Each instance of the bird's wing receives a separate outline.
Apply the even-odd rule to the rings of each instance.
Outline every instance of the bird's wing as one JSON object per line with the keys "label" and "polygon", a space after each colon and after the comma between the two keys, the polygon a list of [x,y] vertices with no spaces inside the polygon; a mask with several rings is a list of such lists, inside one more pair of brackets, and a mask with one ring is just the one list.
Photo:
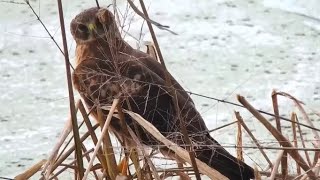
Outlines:
{"label": "bird's wing", "polygon": [[149,69],[156,74],[162,79],[165,81],[166,73],[168,73],[169,77],[170,80],[172,85],[176,90],[180,92],[180,93],[184,98],[188,99],[193,103],[189,95],[184,89],[176,80],[156,59],[145,53],[138,50],[135,50],[133,54],[137,59],[137,61],[141,62],[145,67]]}
{"label": "bird's wing", "polygon": [[92,107],[95,102],[99,102],[101,104],[111,104],[114,98],[119,95],[119,90],[116,86],[117,81],[116,78],[115,69],[112,65],[110,61],[106,61],[98,60],[94,58],[88,58],[82,61],[75,69],[73,73],[73,82],[75,89],[77,89],[82,97],[86,102],[86,104]]}

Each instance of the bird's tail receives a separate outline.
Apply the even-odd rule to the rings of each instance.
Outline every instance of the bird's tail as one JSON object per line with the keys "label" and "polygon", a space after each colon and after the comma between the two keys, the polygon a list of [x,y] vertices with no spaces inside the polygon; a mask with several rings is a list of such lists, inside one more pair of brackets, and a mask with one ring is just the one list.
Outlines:
{"label": "bird's tail", "polygon": [[196,155],[198,159],[204,162],[231,180],[246,180],[253,179],[254,177],[254,170],[249,166],[240,160],[234,157],[229,153],[217,142],[209,135],[207,137],[206,145],[200,149],[196,150]]}

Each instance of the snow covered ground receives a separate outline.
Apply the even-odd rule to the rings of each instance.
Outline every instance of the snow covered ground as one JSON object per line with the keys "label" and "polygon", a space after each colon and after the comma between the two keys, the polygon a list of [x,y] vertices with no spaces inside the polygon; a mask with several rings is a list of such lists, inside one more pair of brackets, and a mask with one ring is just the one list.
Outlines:
{"label": "snow covered ground", "polygon": [[[290,93],[306,103],[310,107],[319,110],[320,104],[320,22],[310,17],[320,18],[320,1],[316,0],[303,1],[299,0],[228,0],[204,0],[200,1],[188,0],[159,0],[146,2],[151,18],[170,27],[178,36],[156,28],[157,36],[169,70],[186,89],[193,92],[234,102],[236,94],[244,95],[256,108],[272,112],[271,91],[275,89]],[[0,176],[12,176],[47,156],[55,142],[68,116],[68,100],[63,56],[43,28],[27,5],[0,2],[0,64]],[[239,111],[258,138],[265,142],[274,140],[267,136],[263,128],[243,109],[192,95],[198,108],[203,115],[210,130],[233,120],[233,110]],[[61,37],[56,2],[32,0],[31,3],[56,40],[61,44]],[[94,6],[96,1],[64,1],[65,20],[67,27],[73,17],[82,10]],[[139,38],[141,23],[141,19],[130,10],[125,25],[132,36]],[[224,130],[211,133],[222,144],[230,144],[235,142],[235,125]],[[294,108],[290,102],[282,98],[279,103],[282,115],[288,117]],[[265,163],[256,150],[247,150],[247,154],[259,164]],[[68,36],[71,58],[74,58],[74,43],[68,30]],[[151,41],[147,28],[143,28],[142,41]],[[118,2],[119,7],[125,12],[126,4],[124,0]],[[131,36],[125,37],[134,46],[136,42]],[[319,126],[319,118],[312,116],[314,123]],[[245,157],[249,164],[255,164],[249,158]],[[101,1],[106,7],[107,1]]]}

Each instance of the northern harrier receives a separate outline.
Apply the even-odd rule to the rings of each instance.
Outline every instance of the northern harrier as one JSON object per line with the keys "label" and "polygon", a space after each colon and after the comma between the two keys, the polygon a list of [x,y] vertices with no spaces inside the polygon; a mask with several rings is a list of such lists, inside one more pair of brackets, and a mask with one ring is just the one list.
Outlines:
{"label": "northern harrier", "polygon": [[[253,169],[241,161],[238,160],[229,153],[216,141],[211,137],[203,120],[190,97],[187,93],[171,75],[170,76],[178,101],[180,112],[176,111],[173,104],[173,98],[168,92],[166,88],[165,77],[166,70],[154,58],[143,52],[134,49],[122,39],[116,24],[115,19],[112,13],[106,9],[90,8],[77,15],[71,22],[71,32],[77,44],[76,51],[76,68],[73,75],[73,79],[75,87],[80,93],[89,108],[94,108],[97,103],[101,105],[111,105],[113,98],[119,98],[122,107],[139,114],[151,123],[165,136],[172,141],[182,146],[185,145],[179,125],[179,117],[184,119],[189,136],[195,148],[196,157],[232,180],[245,179],[255,178]],[[140,136],[143,143],[147,145],[152,146],[160,144],[140,127],[134,132]],[[110,126],[118,132],[122,130],[116,121],[112,121]],[[133,129],[133,121],[127,116],[125,119],[128,125]]]}

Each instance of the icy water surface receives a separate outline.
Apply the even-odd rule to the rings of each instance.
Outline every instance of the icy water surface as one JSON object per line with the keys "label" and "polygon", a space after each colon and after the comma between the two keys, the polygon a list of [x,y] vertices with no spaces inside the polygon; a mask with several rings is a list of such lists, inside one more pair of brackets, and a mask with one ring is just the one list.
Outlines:
{"label": "icy water surface", "polygon": [[[150,15],[153,19],[166,25],[180,35],[173,35],[165,31],[155,29],[169,70],[186,89],[193,92],[231,101],[236,102],[235,94],[240,94],[246,97],[257,108],[272,112],[271,100],[270,96],[273,89],[289,92],[304,102],[310,107],[319,110],[320,104],[320,49],[320,22],[302,15],[320,18],[320,1],[314,0],[305,1],[299,0],[259,0],[216,1],[208,0],[197,1],[191,0],[161,0],[148,3]],[[63,56],[44,30],[27,5],[15,4],[0,2],[0,64],[0,176],[12,177],[26,168],[47,156],[54,144],[68,116],[68,106],[67,89]],[[259,139],[268,141],[273,140],[264,133],[263,129],[245,110],[193,95],[196,105],[205,118],[209,130],[234,120],[233,110],[240,111],[250,127]],[[31,1],[31,3],[56,40],[61,44],[61,37],[56,5],[54,1]],[[95,5],[95,1],[64,1],[65,20],[67,26],[75,15],[82,10]],[[235,125],[226,129],[212,134],[221,144],[230,144],[235,142]],[[131,23],[130,32],[134,37],[139,37],[141,23],[131,10],[125,28]],[[281,100],[281,115],[288,117],[291,111],[295,110],[289,101]],[[263,160],[256,151],[246,151],[257,163],[264,164]],[[74,43],[68,30],[68,36],[71,58],[74,57]],[[142,40],[150,40],[150,36],[144,28]],[[132,37],[125,36],[131,44],[136,44]],[[125,10],[125,1],[119,1],[119,6]],[[319,119],[312,116],[315,125],[319,126]],[[255,163],[246,156],[246,162],[252,165]],[[284,125],[285,129],[290,126]]]}

